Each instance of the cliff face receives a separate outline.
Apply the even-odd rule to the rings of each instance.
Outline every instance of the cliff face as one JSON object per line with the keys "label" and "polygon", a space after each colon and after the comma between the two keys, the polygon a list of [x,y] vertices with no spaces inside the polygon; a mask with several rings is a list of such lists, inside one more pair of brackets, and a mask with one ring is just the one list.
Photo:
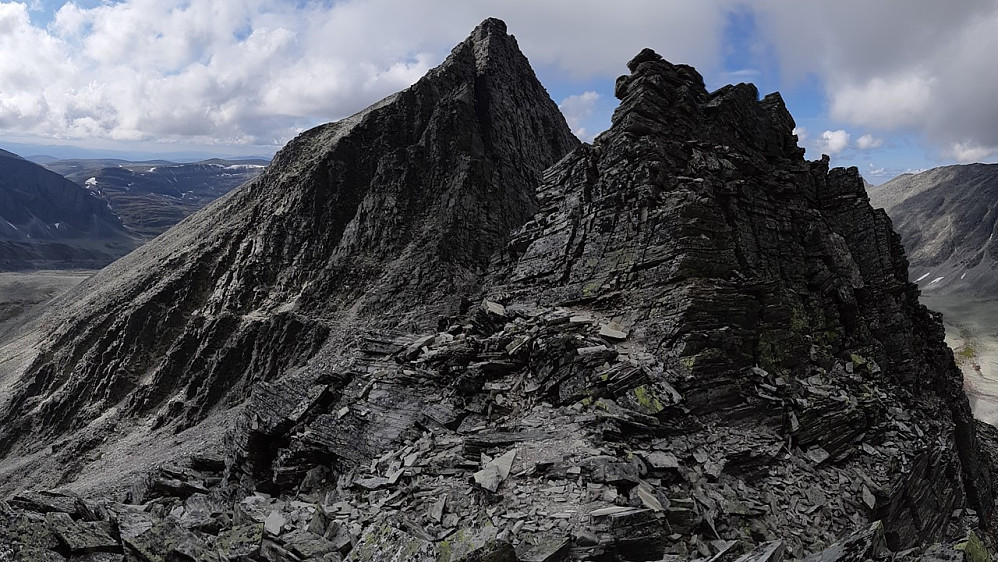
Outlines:
{"label": "cliff face", "polygon": [[[662,376],[681,396],[697,424],[709,427],[698,436],[705,444],[721,435],[736,436],[749,418],[759,425],[754,450],[785,440],[804,451],[818,451],[819,467],[832,460],[838,474],[870,474],[880,480],[869,517],[883,520],[889,545],[902,548],[945,530],[949,511],[938,507],[969,501],[986,520],[992,510],[991,481],[974,442],[974,424],[937,317],[918,304],[916,286],[907,282],[907,261],[885,213],[872,210],[857,170],[828,169],[827,161],[805,162],[791,132],[794,123],[777,94],[758,101],[755,87],[742,84],[707,94],[698,75],[688,67],[670,65],[646,51],[630,62],[631,75],[618,79],[617,94],[622,100],[609,131],[550,170],[537,194],[543,211],[513,238],[493,277],[504,303],[568,304],[601,310],[628,329],[662,364]],[[783,488],[779,470],[759,482],[760,490]],[[876,445],[890,441],[896,454],[881,455]],[[921,429],[899,434],[896,426],[914,422]],[[964,482],[943,476],[961,470]],[[889,475],[884,466],[906,467]],[[830,488],[848,496],[831,478]]]}
{"label": "cliff face", "polygon": [[[992,522],[991,457],[974,423],[938,318],[919,305],[899,240],[884,212],[872,210],[858,173],[804,160],[782,99],[741,83],[708,94],[698,73],[643,50],[618,82],[613,126],[590,146],[577,144],[500,22],[488,19],[438,68],[417,84],[353,117],[305,133],[282,150],[262,177],[178,226],[147,250],[106,271],[90,287],[115,277],[115,290],[93,292],[65,328],[55,330],[8,403],[0,430],[9,458],[30,458],[36,440],[82,434],[90,448],[131,420],[146,420],[153,435],[196,439],[225,407],[241,403],[223,449],[160,468],[129,494],[133,506],[107,502],[100,510],[62,495],[17,494],[6,517],[43,535],[89,520],[116,528],[115,548],[156,557],[369,560],[661,560],[665,557],[775,561],[815,554],[825,561],[876,558],[909,548],[942,554],[971,528]],[[70,464],[63,483],[94,470],[71,460],[85,450],[68,439],[53,456]],[[65,513],[40,524],[30,512]]]}

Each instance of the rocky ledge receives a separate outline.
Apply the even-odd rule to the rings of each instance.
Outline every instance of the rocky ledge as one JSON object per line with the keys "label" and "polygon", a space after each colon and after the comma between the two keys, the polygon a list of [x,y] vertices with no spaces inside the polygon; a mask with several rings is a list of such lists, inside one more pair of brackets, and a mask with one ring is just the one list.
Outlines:
{"label": "rocky ledge", "polygon": [[[160,466],[116,498],[78,498],[67,491],[86,466],[67,471],[68,486],[49,492],[16,491],[0,508],[0,558],[106,560],[595,561],[978,560],[993,542],[995,430],[974,423],[938,316],[919,305],[902,247],[884,212],[872,210],[859,173],[804,160],[782,100],[743,83],[708,93],[698,72],[643,50],[616,85],[620,106],[607,133],[565,155],[564,123],[539,110],[520,122],[516,84],[524,67],[496,62],[520,56],[501,22],[490,19],[419,85],[346,122],[302,135],[257,182],[202,215],[266,194],[260,209],[311,211],[342,208],[342,200],[366,202],[304,225],[324,234],[299,246],[272,246],[271,226],[255,230],[255,250],[239,239],[226,262],[201,269],[196,282],[208,287],[199,310],[147,307],[142,318],[189,327],[175,342],[147,341],[114,320],[62,333],[27,372],[39,375],[12,402],[28,420],[0,434],[17,451],[31,451],[26,436],[46,437],[82,427],[98,449],[109,415],[148,419],[155,430],[195,431],[221,403],[241,412],[223,447]],[[412,99],[477,111],[452,113],[474,122],[470,162],[487,159],[487,169],[416,167],[401,184],[378,162],[429,155],[443,163],[440,113]],[[136,396],[157,402],[145,411],[128,397],[87,401],[91,378],[135,376],[144,368],[158,377]],[[115,371],[78,347],[106,332],[126,338],[110,355],[131,371]],[[306,330],[261,329],[228,340],[206,327],[223,320],[244,329],[263,320],[297,322]],[[314,150],[325,142],[324,154],[363,153],[377,173],[322,183],[352,173]],[[211,349],[214,357],[172,372],[162,366],[192,350]],[[386,147],[385,131],[409,130],[413,123],[433,123],[417,135],[390,138],[416,148]],[[84,423],[52,415],[60,401],[91,417]],[[472,82],[460,82],[449,65],[462,59]],[[528,159],[509,161],[533,144],[545,148]],[[392,232],[427,233],[429,246]],[[240,369],[224,367],[223,357],[243,357]],[[268,177],[288,190],[267,194]],[[527,99],[550,108],[534,87]],[[488,217],[477,231],[467,218]],[[165,375],[186,372],[183,385]],[[244,317],[224,317],[227,305]],[[304,255],[324,255],[320,266]]]}

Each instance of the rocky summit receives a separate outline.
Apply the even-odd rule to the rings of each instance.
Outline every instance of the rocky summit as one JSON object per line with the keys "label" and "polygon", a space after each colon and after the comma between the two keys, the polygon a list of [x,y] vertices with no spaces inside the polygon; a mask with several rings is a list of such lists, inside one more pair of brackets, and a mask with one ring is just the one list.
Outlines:
{"label": "rocky summit", "polygon": [[33,357],[0,373],[9,394],[0,400],[0,522],[0,559],[530,562],[591,561],[974,560],[986,558],[995,523],[992,473],[998,448],[996,430],[975,423],[938,316],[919,304],[903,249],[885,213],[872,209],[859,173],[804,160],[783,101],[743,83],[707,93],[701,75],[645,49],[633,59],[615,87],[620,102],[611,127],[590,145],[579,145],[501,21],[487,20],[420,82],[348,119],[306,132],[283,149],[263,174],[92,278],[66,297]]}

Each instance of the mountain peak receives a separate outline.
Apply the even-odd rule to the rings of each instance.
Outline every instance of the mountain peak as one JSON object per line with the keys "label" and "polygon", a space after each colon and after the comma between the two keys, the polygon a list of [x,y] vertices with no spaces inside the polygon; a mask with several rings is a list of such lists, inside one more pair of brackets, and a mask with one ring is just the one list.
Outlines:
{"label": "mountain peak", "polygon": [[489,17],[482,21],[473,31],[471,35],[472,37],[479,38],[495,35],[506,36],[508,33],[506,23],[501,19]]}
{"label": "mountain peak", "polygon": [[[511,560],[642,560],[702,557],[778,560],[783,552],[839,560],[846,551],[862,556],[966,537],[970,524],[988,528],[993,509],[990,453],[977,431],[939,320],[921,306],[889,218],[869,206],[858,173],[804,160],[782,100],[742,83],[708,93],[698,72],[645,50],[631,61],[611,128],[589,145],[579,144],[500,21],[488,20],[420,82],[350,118],[301,134],[253,184],[200,212],[65,297],[37,355],[0,403],[0,452],[15,469],[0,473],[0,490],[34,484],[39,465],[52,483],[84,488],[100,477],[128,480],[99,462],[115,456],[135,470],[150,469],[121,453],[154,448],[143,460],[177,457],[180,444],[225,450],[225,460],[190,459],[191,472],[171,461],[134,493],[150,518],[171,512],[186,530],[165,536],[158,529],[134,540],[163,543],[177,537],[210,550],[230,543],[230,524],[259,521],[247,552],[302,553],[307,547],[350,559],[464,560],[492,555]],[[16,505],[38,510],[40,494],[20,496]],[[307,533],[333,538],[323,547]]]}
{"label": "mountain peak", "polygon": [[645,48],[626,64],[631,73],[618,78],[615,87],[615,96],[622,101],[612,116],[613,128],[604,135],[655,135],[673,141],[690,141],[731,146],[752,153],[762,161],[782,158],[799,159],[804,155],[792,133],[794,122],[778,93],[769,94],[760,101],[758,89],[752,84],[746,83],[725,86],[713,92],[706,91],[702,75],[691,66],[671,63],[652,50]]}
{"label": "mountain peak", "polygon": [[[0,425],[0,444],[24,437],[22,424],[34,419],[34,429],[64,431],[72,424],[85,425],[107,408],[118,407],[125,416],[155,415],[159,424],[194,425],[225,403],[245,400],[251,381],[271,379],[277,372],[304,364],[323,349],[333,355],[361,329],[422,330],[462,311],[463,299],[476,290],[490,258],[538,209],[535,192],[544,170],[580,144],[500,21],[487,20],[442,63],[415,84],[350,117],[303,132],[277,154],[271,166],[258,177],[95,276],[90,292],[77,294],[65,311],[65,328],[81,335],[61,340],[51,355],[31,365],[31,372],[58,370],[70,378],[22,388]],[[191,368],[191,344],[219,348],[225,356]],[[105,353],[124,357],[112,366],[95,359]],[[284,341],[276,347],[262,342],[274,336]],[[40,393],[51,398],[40,404],[30,397]],[[97,327],[92,310],[104,318]],[[168,405],[184,394],[183,404]]]}

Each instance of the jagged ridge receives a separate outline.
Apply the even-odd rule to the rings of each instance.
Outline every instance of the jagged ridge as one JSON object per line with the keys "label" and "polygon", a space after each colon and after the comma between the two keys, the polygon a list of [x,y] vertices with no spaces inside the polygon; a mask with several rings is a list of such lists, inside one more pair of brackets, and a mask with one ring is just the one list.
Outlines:
{"label": "jagged ridge", "polygon": [[[147,502],[144,510],[109,504],[108,525],[140,519],[116,545],[159,556],[382,559],[402,554],[411,560],[660,560],[665,556],[774,561],[818,551],[827,560],[869,557],[943,540],[942,552],[969,529],[992,522],[991,457],[975,427],[938,319],[918,304],[903,251],[886,215],[871,208],[857,172],[804,161],[782,100],[743,84],[708,93],[695,69],[670,64],[651,51],[640,52],[616,87],[621,103],[610,130],[536,176],[562,155],[549,146],[544,127],[515,127],[500,98],[480,94],[501,46],[517,57],[501,23],[490,19],[420,84],[347,121],[310,131],[288,146],[261,179],[182,227],[205,237],[207,220],[230,221],[225,212],[246,212],[262,225],[199,247],[199,276],[159,287],[131,323],[179,306],[180,326],[117,328],[111,318],[96,332],[126,336],[123,346],[87,345],[102,354],[73,359],[57,344],[33,366],[37,387],[19,395],[22,409],[50,391],[65,365],[109,365],[158,348],[153,334],[183,329],[165,358],[198,357],[187,369],[153,371],[168,391],[176,377],[192,371],[207,376],[179,406],[161,409],[160,423],[179,428],[196,421],[235,384],[252,398],[228,444],[226,463],[193,458],[189,467],[163,467],[132,500]],[[93,510],[87,503],[22,493],[13,503],[21,510],[65,512],[46,524],[52,534]],[[476,131],[453,167],[396,167],[424,156],[421,141],[439,134],[440,162],[454,163],[448,135],[466,133]],[[383,132],[432,116],[403,149],[389,143]],[[455,68],[467,70],[466,79],[425,108],[419,98],[449,82]],[[34,418],[42,429],[75,424],[41,403]],[[490,174],[488,155],[548,155],[519,170],[502,158]],[[193,311],[163,299],[178,287],[203,295]],[[442,169],[457,170],[410,199],[395,185],[423,186]],[[509,66],[503,84],[534,80],[524,67]],[[515,190],[492,197],[503,185],[468,180],[483,177],[513,181]],[[471,310],[458,303],[462,293],[487,297]],[[403,299],[436,298],[454,291],[457,296],[414,307]],[[539,111],[537,119],[565,130],[555,112]],[[68,374],[70,381],[108,380],[82,371]],[[292,341],[304,346],[291,353],[270,352]],[[445,216],[408,222],[426,209]],[[74,405],[58,392],[49,402]],[[511,134],[516,150],[499,149]],[[244,354],[250,368],[225,354]],[[397,110],[410,119],[388,119]]]}

